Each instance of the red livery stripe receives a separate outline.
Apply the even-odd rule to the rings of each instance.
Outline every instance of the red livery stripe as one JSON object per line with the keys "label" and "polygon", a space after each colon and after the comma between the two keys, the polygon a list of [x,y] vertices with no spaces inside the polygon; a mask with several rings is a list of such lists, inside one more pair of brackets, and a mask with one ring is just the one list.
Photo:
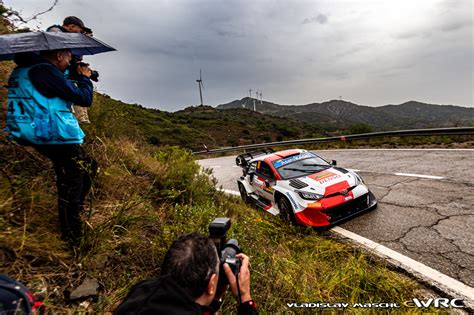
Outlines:
{"label": "red livery stripe", "polygon": [[346,189],[350,188],[350,186],[348,182],[347,181],[343,181],[327,187],[325,189],[324,197],[325,196],[339,192],[340,192]]}

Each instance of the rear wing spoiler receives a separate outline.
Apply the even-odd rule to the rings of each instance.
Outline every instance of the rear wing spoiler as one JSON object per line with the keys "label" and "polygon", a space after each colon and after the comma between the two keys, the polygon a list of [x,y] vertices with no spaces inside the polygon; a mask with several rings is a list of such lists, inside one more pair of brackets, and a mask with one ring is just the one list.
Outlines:
{"label": "rear wing spoiler", "polygon": [[236,157],[236,165],[237,165],[243,168],[247,166],[249,161],[256,157],[263,155],[269,154],[274,152],[274,150],[270,148],[241,154]]}

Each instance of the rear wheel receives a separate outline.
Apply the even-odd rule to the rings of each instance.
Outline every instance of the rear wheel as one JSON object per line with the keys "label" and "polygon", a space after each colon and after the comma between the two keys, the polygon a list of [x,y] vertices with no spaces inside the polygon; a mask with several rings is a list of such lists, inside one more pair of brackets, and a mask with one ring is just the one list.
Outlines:
{"label": "rear wheel", "polygon": [[296,225],[296,219],[295,221],[294,211],[289,200],[285,197],[281,197],[278,201],[278,205],[280,213],[280,217],[284,220],[288,222],[293,225]]}
{"label": "rear wheel", "polygon": [[240,194],[241,197],[244,202],[249,203],[250,201],[249,197],[245,188],[243,184],[239,182],[238,185],[239,190]]}

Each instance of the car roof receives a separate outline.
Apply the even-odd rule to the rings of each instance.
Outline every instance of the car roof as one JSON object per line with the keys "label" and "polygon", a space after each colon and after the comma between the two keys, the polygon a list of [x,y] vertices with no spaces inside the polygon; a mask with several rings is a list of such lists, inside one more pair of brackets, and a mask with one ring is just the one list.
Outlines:
{"label": "car roof", "polygon": [[274,161],[282,159],[293,155],[297,155],[307,151],[306,150],[298,149],[292,149],[288,150],[280,151],[265,155],[259,156],[251,160],[251,162],[256,161],[264,161],[270,164]]}

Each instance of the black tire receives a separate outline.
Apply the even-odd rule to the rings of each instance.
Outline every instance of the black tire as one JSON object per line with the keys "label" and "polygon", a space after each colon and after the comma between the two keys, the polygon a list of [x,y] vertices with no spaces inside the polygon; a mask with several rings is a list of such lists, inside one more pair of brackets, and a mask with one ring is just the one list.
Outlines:
{"label": "black tire", "polygon": [[287,198],[283,196],[279,198],[278,203],[278,207],[280,212],[280,216],[283,220],[288,222],[292,225],[297,225],[296,220],[294,215],[294,211],[291,204]]}
{"label": "black tire", "polygon": [[243,184],[239,182],[238,185],[239,190],[240,194],[240,195],[242,199],[245,203],[250,203],[250,200],[245,188]]}
{"label": "black tire", "polygon": [[[369,201],[371,204],[374,200],[377,201],[375,195],[371,192],[369,190]],[[378,202],[376,202],[375,205],[371,206],[369,210],[371,211],[376,209],[378,205]]]}

